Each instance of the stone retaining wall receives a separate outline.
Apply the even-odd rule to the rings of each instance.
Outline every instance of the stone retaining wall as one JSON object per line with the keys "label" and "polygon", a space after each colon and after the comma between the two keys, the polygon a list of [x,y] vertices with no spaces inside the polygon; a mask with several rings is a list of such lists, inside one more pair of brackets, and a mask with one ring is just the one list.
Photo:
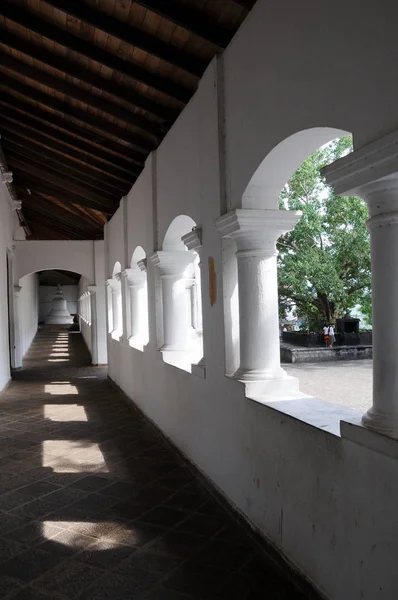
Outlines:
{"label": "stone retaining wall", "polygon": [[372,346],[349,346],[328,348],[312,347],[314,348],[292,347],[294,346],[281,345],[281,358],[282,362],[289,363],[320,362],[345,360],[372,359]]}

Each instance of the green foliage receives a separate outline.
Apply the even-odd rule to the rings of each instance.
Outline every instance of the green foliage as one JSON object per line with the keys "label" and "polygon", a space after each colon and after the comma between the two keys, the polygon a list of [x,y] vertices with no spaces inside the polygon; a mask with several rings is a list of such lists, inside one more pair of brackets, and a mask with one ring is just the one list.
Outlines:
{"label": "green foliage", "polygon": [[366,227],[367,207],[359,197],[337,197],[331,188],[327,186],[320,172],[323,167],[348,153],[352,148],[352,137],[344,137],[330,143],[313,153],[292,176],[280,195],[280,209],[301,210],[303,215],[293,231],[281,237],[278,243],[278,261],[280,310],[282,315],[296,305],[298,315],[307,319],[309,330],[318,330],[327,322],[333,322],[358,303],[366,316],[371,315],[370,277],[370,254],[369,237]]}

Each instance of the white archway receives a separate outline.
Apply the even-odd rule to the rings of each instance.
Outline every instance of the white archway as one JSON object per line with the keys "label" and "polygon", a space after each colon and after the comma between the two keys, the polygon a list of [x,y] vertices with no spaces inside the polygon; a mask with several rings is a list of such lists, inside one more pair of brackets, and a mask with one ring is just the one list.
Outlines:
{"label": "white archway", "polygon": [[257,168],[247,185],[242,197],[242,208],[255,209],[278,209],[278,198],[283,187],[298,167],[303,163],[306,158],[321,146],[335,139],[350,134],[343,130],[327,127],[316,127],[295,133],[282,141],[270,151]]}

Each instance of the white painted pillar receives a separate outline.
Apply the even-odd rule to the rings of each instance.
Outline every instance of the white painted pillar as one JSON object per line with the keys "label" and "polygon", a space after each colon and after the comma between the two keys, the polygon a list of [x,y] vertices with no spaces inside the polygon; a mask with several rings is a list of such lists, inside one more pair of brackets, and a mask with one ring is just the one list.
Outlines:
{"label": "white painted pillar", "polygon": [[[202,227],[195,227],[192,231],[182,237],[181,239],[189,251],[193,251],[197,253],[199,257],[199,268],[202,276],[203,267],[202,256]],[[206,364],[204,355],[203,355],[196,364],[192,364],[192,373],[203,378],[206,376]],[[202,281],[200,279],[200,289],[198,289],[198,310],[202,313],[203,291]],[[203,352],[203,329],[199,333],[201,337],[202,349]],[[202,314],[200,315],[200,320],[202,323]]]}
{"label": "white painted pillar", "polygon": [[189,264],[193,262],[194,258],[193,254],[188,251],[159,251],[150,257],[151,262],[158,267],[161,276],[162,288],[163,328],[163,344],[160,350],[164,352],[169,351],[178,352],[182,352],[187,348],[189,331],[188,326],[188,307],[186,291],[186,280],[185,273]]}
{"label": "white painted pillar", "polygon": [[[234,376],[239,380],[245,382],[257,382],[286,379],[287,375],[280,365],[280,353],[276,247],[277,239],[283,234],[291,230],[299,219],[301,212],[295,211],[244,209],[237,209],[223,216],[216,221],[216,226],[222,237],[229,237],[235,240],[237,247],[239,306],[240,365]],[[276,394],[278,386],[273,386]]]}
{"label": "white painted pillar", "polygon": [[91,344],[92,364],[97,366],[98,362],[98,330],[97,307],[97,285],[90,285],[87,289],[89,293],[89,299],[90,307],[88,311],[87,318],[89,318],[89,322],[91,327]]}
{"label": "white painted pillar", "polygon": [[110,291],[108,298],[109,305],[108,308],[108,320],[111,321],[109,329],[113,338],[119,340],[123,332],[122,311],[121,280],[120,274],[116,274],[114,278],[106,280],[106,283]]}
{"label": "white painted pillar", "polygon": [[148,315],[148,311],[147,302],[142,302],[142,296],[146,291],[146,258],[138,262],[138,266],[134,268],[125,269],[122,274],[125,284],[126,304],[125,302],[126,312],[126,330],[129,343],[133,346],[142,349],[143,345],[147,343]]}
{"label": "white painted pillar", "polygon": [[20,306],[19,301],[20,293],[22,288],[18,285],[14,285],[13,292],[13,301],[14,333],[14,341],[13,364],[13,368],[21,368],[23,359],[22,352],[21,336],[20,315]]}
{"label": "white painted pillar", "polygon": [[362,418],[362,425],[385,435],[398,440],[398,323],[396,317],[398,300],[398,130],[356,151],[325,168],[323,172],[328,183],[333,186],[337,195],[360,196],[366,201],[369,211],[368,229],[370,233],[372,276],[373,333],[373,405]]}

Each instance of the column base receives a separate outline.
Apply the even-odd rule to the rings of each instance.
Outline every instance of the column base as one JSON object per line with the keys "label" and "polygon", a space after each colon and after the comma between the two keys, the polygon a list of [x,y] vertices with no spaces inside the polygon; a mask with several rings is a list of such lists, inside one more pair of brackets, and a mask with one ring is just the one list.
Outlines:
{"label": "column base", "polygon": [[159,349],[161,353],[162,352],[175,352],[183,354],[185,351],[185,349],[171,344],[165,344]]}
{"label": "column base", "polygon": [[240,368],[236,371],[233,377],[238,380],[245,383],[248,382],[262,382],[274,380],[276,379],[281,380],[287,378],[288,376],[286,372],[283,368],[279,367],[279,368],[271,370],[262,369],[254,370],[247,370]]}
{"label": "column base", "polygon": [[385,436],[395,439],[398,439],[398,415],[393,415],[389,413],[383,413],[371,408],[362,417],[362,425]]}

